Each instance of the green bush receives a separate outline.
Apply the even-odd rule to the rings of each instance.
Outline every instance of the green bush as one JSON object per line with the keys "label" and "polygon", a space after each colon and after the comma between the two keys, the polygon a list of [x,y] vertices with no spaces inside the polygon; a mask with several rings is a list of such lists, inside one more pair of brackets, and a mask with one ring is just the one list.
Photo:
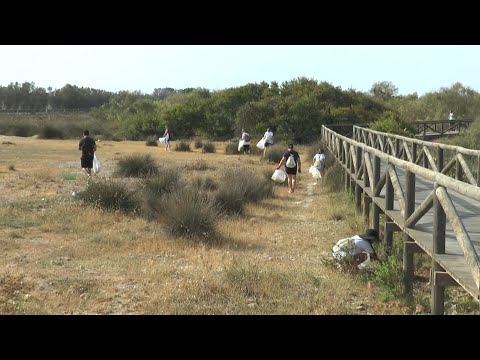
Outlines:
{"label": "green bush", "polygon": [[[345,185],[342,174],[344,169],[340,163],[335,163],[334,165],[329,167],[328,164],[326,170],[324,180],[323,178],[324,183],[330,191],[335,192],[343,191]],[[327,165],[328,163],[328,157],[327,159]]]}
{"label": "green bush", "polygon": [[218,209],[205,193],[196,191],[192,189],[178,189],[167,195],[163,203],[164,209],[161,214],[161,219],[166,230],[173,236],[202,241],[207,243],[215,241],[217,218],[219,214]]}
{"label": "green bush", "polygon": [[62,130],[59,129],[48,125],[41,127],[38,134],[40,139],[63,139],[64,136]]}
{"label": "green bush", "polygon": [[202,149],[202,153],[214,153],[216,152],[215,145],[213,143],[209,142],[204,142],[203,145]]}
{"label": "green bush", "polygon": [[129,177],[144,177],[157,174],[158,172],[158,167],[155,161],[150,154],[133,154],[119,160],[116,170],[115,169],[114,174],[118,176]]}
{"label": "green bush", "polygon": [[183,140],[176,142],[175,152],[176,151],[189,152],[191,151],[189,143]]}
{"label": "green bush", "polygon": [[88,183],[87,187],[84,191],[77,193],[76,198],[82,203],[87,204],[96,208],[109,211],[121,211],[127,213],[135,212],[138,208],[137,203],[132,193],[128,190],[124,184],[110,180],[106,180],[102,181],[92,181]]}
{"label": "green bush", "polygon": [[158,140],[156,136],[154,135],[147,137],[146,144],[146,146],[158,146]]}

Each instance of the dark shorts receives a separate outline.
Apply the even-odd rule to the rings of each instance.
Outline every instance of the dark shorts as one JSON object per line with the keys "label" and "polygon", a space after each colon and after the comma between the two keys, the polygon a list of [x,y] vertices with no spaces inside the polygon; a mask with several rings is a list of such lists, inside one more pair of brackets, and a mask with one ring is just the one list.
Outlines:
{"label": "dark shorts", "polygon": [[243,149],[245,153],[246,152],[250,150],[250,144],[245,144],[247,145],[243,145]]}
{"label": "dark shorts", "polygon": [[93,168],[93,161],[94,157],[81,157],[81,167],[84,168]]}
{"label": "dark shorts", "polygon": [[266,142],[265,142],[264,146],[265,148],[273,145],[273,144]]}
{"label": "dark shorts", "polygon": [[290,168],[285,166],[285,170],[286,174],[292,175],[296,175],[297,173],[297,166],[293,167],[295,168]]}

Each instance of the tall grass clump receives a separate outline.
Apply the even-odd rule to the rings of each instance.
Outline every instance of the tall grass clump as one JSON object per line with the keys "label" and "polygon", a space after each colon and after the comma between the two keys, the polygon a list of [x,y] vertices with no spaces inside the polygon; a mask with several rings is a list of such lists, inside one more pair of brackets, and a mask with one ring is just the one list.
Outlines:
{"label": "tall grass clump", "polygon": [[203,145],[202,149],[202,153],[214,153],[216,152],[215,145],[211,142],[204,142]]}
{"label": "tall grass clump", "polygon": [[199,149],[203,147],[203,143],[202,139],[197,137],[197,138],[194,139],[194,147],[195,149]]}
{"label": "tall grass clump", "polygon": [[164,210],[161,215],[161,220],[164,224],[165,229],[173,236],[210,243],[215,241],[217,219],[219,214],[218,210],[214,203],[204,193],[185,188],[183,189],[177,189],[165,197],[164,206]]}
{"label": "tall grass clump", "polygon": [[239,154],[238,147],[238,142],[236,143],[230,142],[226,144],[225,149],[225,154],[228,155],[237,155]]}
{"label": "tall grass clump", "polygon": [[188,170],[192,170],[203,171],[208,170],[212,168],[205,160],[201,159],[198,160],[192,163],[186,164],[185,167]]}
{"label": "tall grass clump", "polygon": [[158,140],[156,136],[154,135],[150,136],[148,136],[146,140],[146,146],[158,146]]}
{"label": "tall grass clump", "polygon": [[127,213],[135,212],[138,206],[133,193],[127,189],[125,185],[119,182],[104,179],[103,181],[91,181],[84,191],[77,193],[77,198],[80,202],[102,210],[111,211],[119,211]]}
{"label": "tall grass clump", "polygon": [[191,151],[189,143],[183,140],[176,142],[175,152],[176,151],[189,152]]}
{"label": "tall grass clump", "polygon": [[158,166],[153,158],[150,154],[133,154],[119,160],[116,170],[115,169],[114,174],[118,176],[129,177],[145,177],[151,175],[157,174],[159,171]]}
{"label": "tall grass clump", "polygon": [[274,185],[272,181],[259,174],[243,169],[231,169],[226,171],[221,180],[221,184],[215,196],[216,202],[226,213],[240,214],[243,212],[245,203],[250,202],[257,202],[265,198],[273,196],[273,191]]}
{"label": "tall grass clump", "polygon": [[267,149],[265,158],[268,162],[279,163],[283,156],[283,155],[286,151],[286,147],[282,147],[281,144],[277,144],[269,147]]}
{"label": "tall grass clump", "polygon": [[159,217],[164,210],[164,202],[165,196],[183,185],[181,181],[179,172],[175,169],[166,169],[158,174],[148,177],[142,179],[140,183],[141,189],[139,193],[139,205],[141,214],[147,219],[154,219]]}
{"label": "tall grass clump", "polygon": [[[344,183],[342,174],[343,170],[341,163],[336,163],[332,166],[328,167],[325,173],[324,182],[330,191],[335,192],[339,192],[344,190],[345,183]],[[327,163],[328,165],[328,158]]]}
{"label": "tall grass clump", "polygon": [[201,176],[194,178],[192,181],[192,185],[194,189],[200,190],[213,191],[217,189],[218,185],[212,177],[207,176],[199,177]]}

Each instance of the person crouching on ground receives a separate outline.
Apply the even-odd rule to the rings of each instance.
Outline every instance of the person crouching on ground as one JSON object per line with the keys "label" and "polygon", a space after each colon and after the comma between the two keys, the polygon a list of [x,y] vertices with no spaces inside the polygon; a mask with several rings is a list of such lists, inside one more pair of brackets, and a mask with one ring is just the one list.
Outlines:
{"label": "person crouching on ground", "polygon": [[370,259],[380,261],[373,247],[373,242],[380,242],[378,232],[374,229],[367,229],[365,233],[361,235],[355,235],[350,238],[339,239],[333,248],[333,253],[332,254],[335,259],[341,261],[350,255],[354,260],[355,264],[359,264],[363,262],[367,259],[367,253],[370,254]]}
{"label": "person crouching on ground", "polygon": [[288,183],[288,192],[293,193],[295,189],[297,172],[301,174],[301,161],[298,152],[293,150],[293,144],[289,144],[287,152],[284,153],[280,162],[276,169],[280,169],[281,165],[285,165],[285,171],[287,175]]}

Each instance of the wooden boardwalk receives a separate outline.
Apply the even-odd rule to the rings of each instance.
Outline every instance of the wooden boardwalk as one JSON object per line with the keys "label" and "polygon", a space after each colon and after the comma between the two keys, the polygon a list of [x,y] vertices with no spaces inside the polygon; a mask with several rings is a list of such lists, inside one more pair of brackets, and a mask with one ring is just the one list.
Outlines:
{"label": "wooden boardwalk", "polygon": [[[475,300],[480,302],[480,208],[480,151],[422,141],[353,126],[353,140],[322,126],[322,139],[344,169],[345,189],[354,192],[357,211],[363,211],[367,223],[372,223],[371,227],[381,230],[387,251],[392,245],[394,232],[404,232],[404,282],[406,295],[411,294],[415,253],[427,253],[432,259],[431,283],[432,291],[432,314],[444,314],[444,291],[446,286],[462,286]],[[379,218],[381,213],[385,214],[382,225]]]}
{"label": "wooden boardwalk", "polygon": [[[465,256],[457,239],[450,223],[446,221],[445,246],[445,254],[433,254],[433,241],[432,237],[433,229],[433,209],[430,209],[416,224],[414,229],[405,229],[412,239],[431,257],[435,258],[449,275],[471,295],[478,301],[480,301],[480,292],[474,281],[470,268],[465,260]],[[478,254],[480,253],[480,202],[460,194],[452,190],[447,190]],[[415,185],[415,208],[418,208],[432,191],[434,186],[432,181],[417,178]],[[399,226],[403,224],[404,218],[401,213],[398,201],[394,198],[394,211],[386,211],[387,215]],[[398,169],[397,174],[401,183],[405,184],[405,171]],[[384,188],[376,200],[380,202],[385,202],[385,190]],[[383,172],[386,167],[386,162],[381,160],[381,168]],[[367,193],[372,197],[372,192],[367,189]],[[364,186],[363,181],[360,181],[360,183]]]}

